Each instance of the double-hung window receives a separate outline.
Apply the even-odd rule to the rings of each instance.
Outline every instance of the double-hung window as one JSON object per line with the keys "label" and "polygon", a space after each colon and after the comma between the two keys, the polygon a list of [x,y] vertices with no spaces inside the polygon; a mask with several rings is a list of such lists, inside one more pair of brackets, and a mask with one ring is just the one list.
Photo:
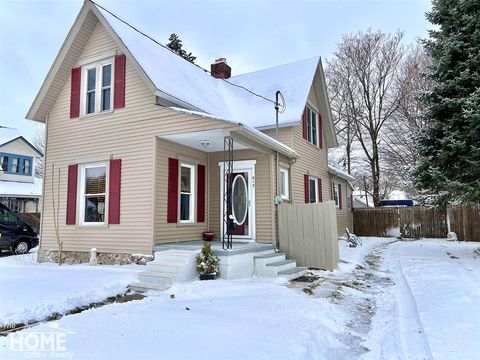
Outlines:
{"label": "double-hung window", "polygon": [[82,224],[105,224],[106,206],[106,183],[107,165],[103,163],[99,164],[86,165],[81,167],[80,182],[80,219]]}
{"label": "double-hung window", "polygon": [[307,107],[307,141],[312,144],[316,146],[318,146],[319,142],[319,133],[318,129],[319,127],[318,122],[319,124],[318,114],[314,111],[311,109]]}
{"label": "double-hung window", "polygon": [[340,202],[339,193],[339,185],[334,183],[333,182],[334,199],[336,207],[339,207],[339,200]]}
{"label": "double-hung window", "polygon": [[290,197],[289,196],[289,169],[281,167],[280,170],[280,194],[282,199],[286,199],[287,201]]}
{"label": "double-hung window", "polygon": [[29,159],[23,159],[23,174],[28,175],[30,175],[31,171],[31,160]]}
{"label": "double-hung window", "polygon": [[9,157],[7,155],[4,155],[0,156],[0,169],[6,172],[8,171],[9,161]]}
{"label": "double-hung window", "polygon": [[194,223],[194,201],[195,179],[195,167],[192,165],[182,163],[180,169],[180,223]]}
{"label": "double-hung window", "polygon": [[11,172],[14,173],[18,173],[19,171],[19,158],[17,157],[13,157],[12,160],[12,167]]}
{"label": "double-hung window", "polygon": [[89,114],[110,111],[112,107],[113,94],[112,87],[112,60],[102,62],[84,66],[83,74],[84,78],[83,87],[84,88],[83,95],[83,114]]}
{"label": "double-hung window", "polygon": [[314,203],[319,202],[318,185],[318,178],[314,177],[310,177],[309,180],[309,201],[310,203]]}

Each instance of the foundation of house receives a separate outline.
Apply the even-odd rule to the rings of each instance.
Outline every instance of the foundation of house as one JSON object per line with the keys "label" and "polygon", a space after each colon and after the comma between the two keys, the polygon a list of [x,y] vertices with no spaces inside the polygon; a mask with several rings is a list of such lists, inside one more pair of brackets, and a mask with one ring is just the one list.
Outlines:
{"label": "foundation of house", "polygon": [[[111,253],[97,252],[97,262],[99,265],[130,264],[129,258],[130,254]],[[76,264],[89,263],[91,254],[90,252],[70,251],[63,251],[62,253],[63,263],[68,264]],[[40,249],[38,252],[37,259],[38,262],[51,262],[58,263],[58,250],[44,250]]]}

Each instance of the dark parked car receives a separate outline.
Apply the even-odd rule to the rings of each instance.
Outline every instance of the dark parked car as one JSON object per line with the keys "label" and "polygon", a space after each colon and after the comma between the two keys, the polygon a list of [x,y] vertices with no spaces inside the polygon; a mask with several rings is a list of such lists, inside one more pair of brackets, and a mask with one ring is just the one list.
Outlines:
{"label": "dark parked car", "polygon": [[2,204],[0,204],[0,250],[10,250],[15,254],[25,254],[32,248],[38,246],[38,237],[34,230],[30,226],[20,219],[17,215]]}

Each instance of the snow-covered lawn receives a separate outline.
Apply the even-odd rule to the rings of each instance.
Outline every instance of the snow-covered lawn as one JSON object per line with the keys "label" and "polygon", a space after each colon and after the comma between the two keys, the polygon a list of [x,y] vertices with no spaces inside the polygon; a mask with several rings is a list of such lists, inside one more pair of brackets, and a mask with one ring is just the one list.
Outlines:
{"label": "snow-covered lawn", "polygon": [[124,266],[59,265],[44,263],[40,264],[36,262],[36,253],[32,252],[27,255],[0,257],[0,327],[32,320],[40,320],[54,313],[61,313],[95,302],[102,301],[108,297],[124,293],[128,284],[136,279],[137,270],[142,267],[132,265]]}
{"label": "snow-covered lawn", "polygon": [[[195,281],[176,285],[165,292],[153,294],[142,300],[108,305],[73,315],[66,316],[58,321],[46,323],[0,338],[0,358],[25,359],[26,352],[12,350],[12,344],[18,344],[18,337],[40,332],[61,331],[65,333],[65,348],[53,356],[80,359],[131,359],[135,358],[196,359],[446,359],[476,359],[480,353],[480,258],[474,258],[473,251],[478,243],[451,243],[444,240],[429,240],[402,242],[381,238],[365,238],[362,248],[347,248],[345,241],[340,242],[341,263],[338,270],[331,272],[317,272],[325,281],[313,291],[313,296],[305,294],[300,287],[289,287],[284,280],[258,278],[239,280]],[[52,298],[63,291],[64,284],[49,281]],[[75,266],[85,274],[97,271],[95,267]],[[107,278],[108,271],[101,269],[96,275]],[[103,282],[91,287],[92,291],[107,285]],[[53,265],[41,266],[47,269],[60,269]],[[24,295],[30,295],[33,291],[22,290]],[[47,272],[46,276],[56,276]]]}

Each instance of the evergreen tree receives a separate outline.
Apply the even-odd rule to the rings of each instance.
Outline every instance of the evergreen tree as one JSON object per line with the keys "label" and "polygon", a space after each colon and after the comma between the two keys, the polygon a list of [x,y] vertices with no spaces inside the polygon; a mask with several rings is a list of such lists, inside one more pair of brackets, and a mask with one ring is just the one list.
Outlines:
{"label": "evergreen tree", "polygon": [[182,41],[177,34],[173,33],[172,33],[169,38],[169,43],[166,44],[166,46],[179,55],[188,61],[192,63],[196,60],[196,58],[190,51],[187,55],[187,52],[182,48],[183,46]]}
{"label": "evergreen tree", "polygon": [[425,40],[424,44],[432,59],[433,63],[428,74],[432,82],[431,88],[422,96],[426,106],[425,116],[426,126],[419,136],[417,144],[421,160],[414,174],[417,187],[421,190],[437,196],[437,203],[452,200],[458,202],[480,202],[480,0],[433,0],[432,12],[427,13],[427,18],[432,24],[437,25],[438,29],[429,31],[429,39]]}

